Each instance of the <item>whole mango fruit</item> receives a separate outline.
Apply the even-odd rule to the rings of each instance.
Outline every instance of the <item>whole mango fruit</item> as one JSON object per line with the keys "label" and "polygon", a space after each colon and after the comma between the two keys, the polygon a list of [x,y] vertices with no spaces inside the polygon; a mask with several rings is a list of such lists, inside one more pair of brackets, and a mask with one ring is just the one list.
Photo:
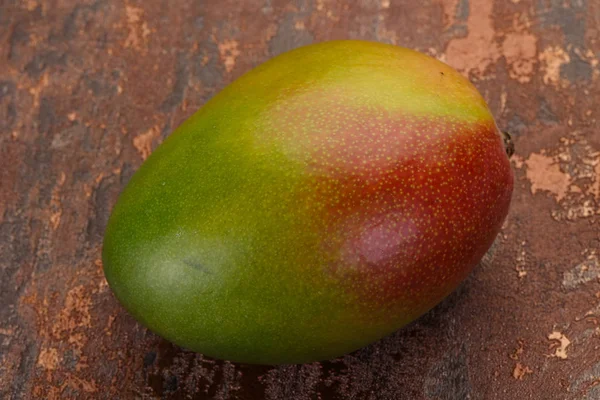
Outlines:
{"label": "whole mango fruit", "polygon": [[219,359],[262,364],[299,363],[333,358],[365,346],[421,316],[448,295],[467,276],[493,243],[507,214],[513,187],[513,175],[501,134],[483,98],[469,81],[441,61],[405,48],[373,42],[347,40],[314,44],[284,53],[250,71],[218,93],[162,143],[140,167],[118,199],[108,223],[103,250],[104,272],[117,298],[134,317],[156,333],[177,344]]}

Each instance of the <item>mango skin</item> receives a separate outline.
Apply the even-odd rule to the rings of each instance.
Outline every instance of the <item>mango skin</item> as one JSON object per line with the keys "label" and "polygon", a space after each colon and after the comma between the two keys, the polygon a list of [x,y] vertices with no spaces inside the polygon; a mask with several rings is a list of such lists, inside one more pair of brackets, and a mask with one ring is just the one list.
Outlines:
{"label": "mango skin", "polygon": [[134,317],[156,333],[177,344],[212,357],[240,362],[266,364],[301,363],[329,359],[351,352],[393,332],[428,311],[456,288],[491,246],[507,214],[513,187],[513,176],[500,133],[486,104],[473,85],[450,67],[430,57],[405,48],[365,41],[333,41],[302,47],[269,60],[226,87],[169,136],[136,172],[115,205],[105,234],[103,261],[106,278],[117,298]]}

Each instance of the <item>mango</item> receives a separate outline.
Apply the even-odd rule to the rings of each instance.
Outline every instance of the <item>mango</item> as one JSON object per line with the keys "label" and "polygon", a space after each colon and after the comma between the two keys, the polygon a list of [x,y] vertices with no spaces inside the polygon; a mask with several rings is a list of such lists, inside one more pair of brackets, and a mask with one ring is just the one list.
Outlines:
{"label": "mango", "polygon": [[144,162],[121,193],[109,219],[102,252],[105,277],[118,300],[142,324],[173,343],[218,359],[260,364],[302,363],[335,358],[370,344],[418,318],[444,299],[467,277],[494,241],[509,210],[514,178],[499,129],[484,99],[470,82],[445,63],[410,49],[375,42],[346,40],[326,42],[299,48],[271,59],[231,83],[182,124]]}

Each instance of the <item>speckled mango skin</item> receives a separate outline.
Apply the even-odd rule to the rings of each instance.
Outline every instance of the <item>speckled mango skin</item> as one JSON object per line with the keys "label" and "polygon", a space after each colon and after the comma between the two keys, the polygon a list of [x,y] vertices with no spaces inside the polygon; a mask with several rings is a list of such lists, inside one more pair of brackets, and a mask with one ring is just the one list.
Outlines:
{"label": "speckled mango skin", "polygon": [[450,67],[428,56],[400,47],[364,41],[332,41],[300,48],[271,59],[230,84],[185,122],[143,163],[119,198],[108,223],[103,250],[104,273],[114,293],[127,310],[150,329],[177,344],[219,359],[262,364],[300,363],[333,358],[358,349],[390,333],[425,313],[455,289],[491,246],[508,212],[514,179],[499,132],[490,111],[474,86]]}

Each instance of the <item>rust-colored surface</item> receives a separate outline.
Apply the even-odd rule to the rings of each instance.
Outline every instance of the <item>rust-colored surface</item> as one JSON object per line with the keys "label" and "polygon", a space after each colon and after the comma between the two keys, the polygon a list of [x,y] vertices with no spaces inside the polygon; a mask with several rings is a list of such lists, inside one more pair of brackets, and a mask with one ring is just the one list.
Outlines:
{"label": "rust-colored surface", "polygon": [[[2,0],[0,9],[0,399],[104,398],[327,399],[600,399],[600,35],[600,1],[591,0],[272,0],[222,1]],[[500,124],[514,134],[517,149],[513,161],[517,180],[512,209],[496,245],[464,285],[437,308],[408,327],[356,353],[328,362],[301,366],[257,367],[214,361],[173,346],[141,327],[117,304],[103,277],[100,256],[103,230],[115,199],[133,172],[166,135],[224,85],[271,56],[303,44],[335,38],[362,38],[405,45],[439,57],[469,76],[485,96]]]}

